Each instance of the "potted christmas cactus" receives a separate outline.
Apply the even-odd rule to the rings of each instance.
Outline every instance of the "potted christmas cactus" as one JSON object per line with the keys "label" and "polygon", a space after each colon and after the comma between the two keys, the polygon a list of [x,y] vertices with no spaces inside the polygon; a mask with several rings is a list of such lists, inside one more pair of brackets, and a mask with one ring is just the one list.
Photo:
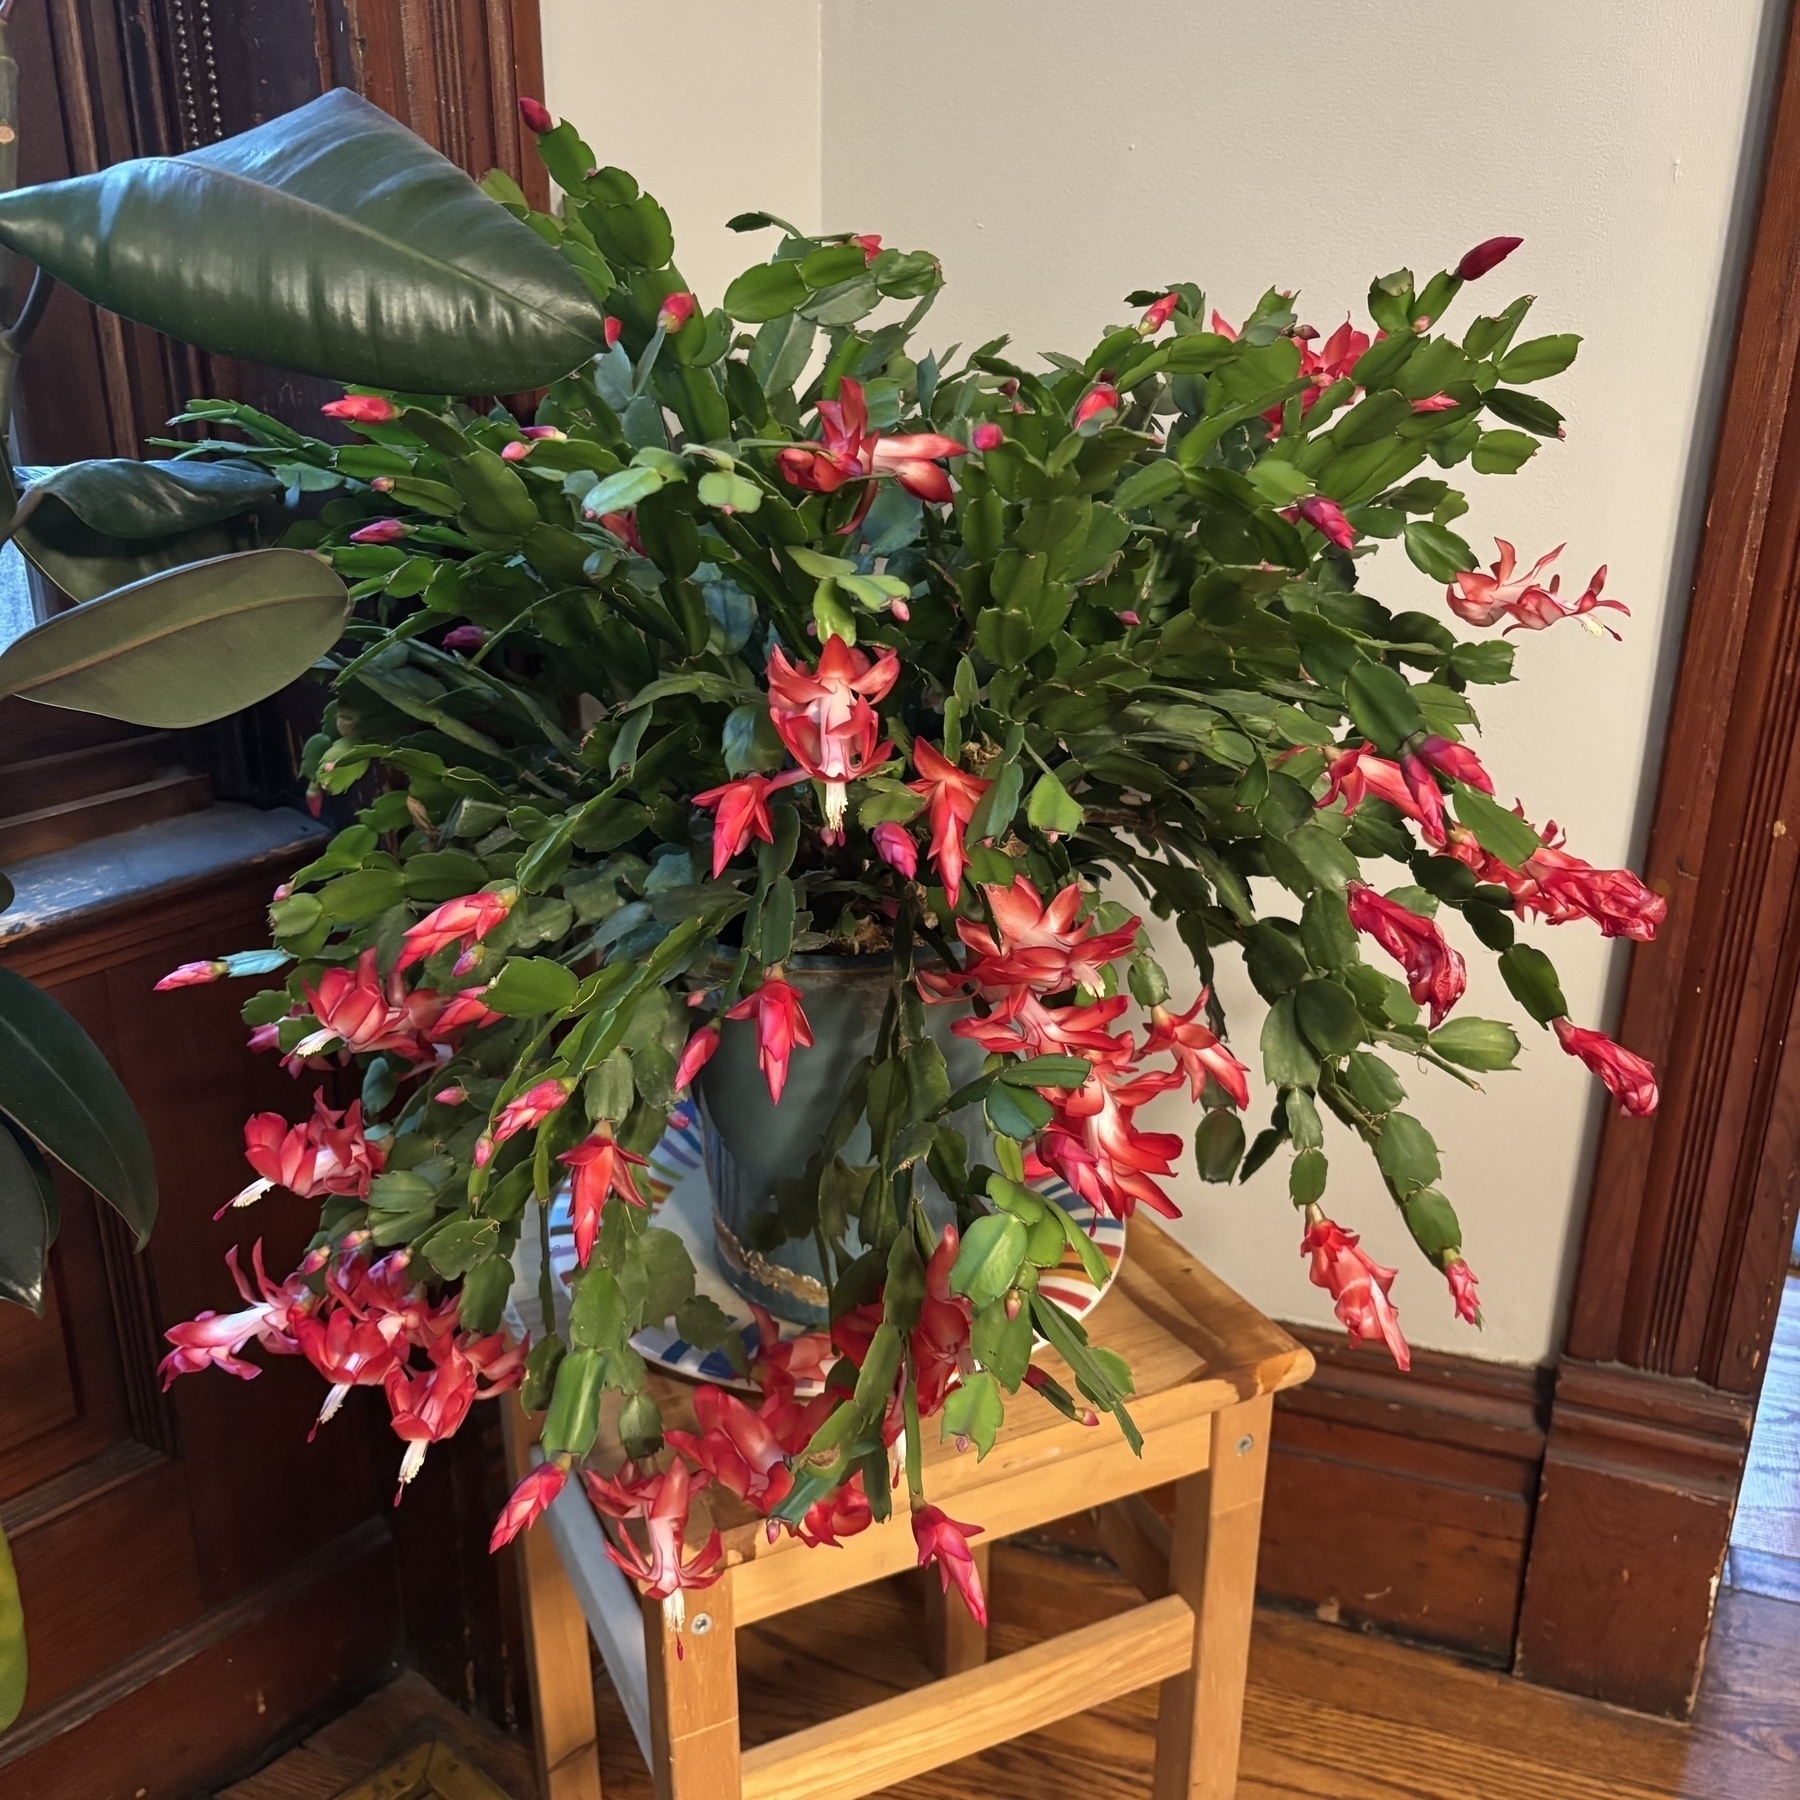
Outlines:
{"label": "potted christmas cactus", "polygon": [[[305,771],[340,829],[274,896],[272,944],[175,971],[163,985],[280,973],[244,1005],[252,1042],[313,1090],[309,1118],[249,1121],[247,1203],[318,1208],[313,1249],[292,1273],[234,1269],[244,1306],[172,1328],[167,1371],[257,1372],[247,1348],[308,1357],[336,1405],[354,1385],[382,1388],[410,1471],[483,1395],[514,1386],[546,1413],[544,1455],[494,1529],[503,1544],[579,1474],[629,1572],[667,1601],[718,1577],[720,1547],[690,1525],[694,1495],[717,1483],[810,1543],[829,1545],[889,1515],[902,1482],[921,1556],[983,1608],[965,1531],[921,1490],[925,1430],[986,1453],[1009,1405],[1050,1405],[1133,1436],[1130,1370],[1045,1291],[1065,1261],[1103,1283],[1099,1228],[1142,1207],[1162,1216],[1188,1139],[1139,1119],[1161,1095],[1191,1103],[1198,1173],[1223,1183],[1285,1156],[1303,1256],[1350,1331],[1408,1356],[1384,1269],[1326,1211],[1326,1116],[1363,1144],[1458,1314],[1480,1314],[1434,1142],[1403,1086],[1508,1069],[1520,1046],[1511,1025],[1465,1014],[1463,943],[1493,954],[1520,1009],[1637,1115],[1657,1102],[1645,1063],[1568,1016],[1549,957],[1516,934],[1520,919],[1648,940],[1664,908],[1629,872],[1595,869],[1502,799],[1474,746],[1474,688],[1511,679],[1507,633],[1623,609],[1596,577],[1577,595],[1503,543],[1490,573],[1456,532],[1462,473],[1511,474],[1563,428],[1533,386],[1573,360],[1573,336],[1522,337],[1528,298],[1444,328],[1462,292],[1515,246],[1493,238],[1420,286],[1406,270],[1373,282],[1367,326],[1314,332],[1280,291],[1228,323],[1186,282],[1142,292],[1094,347],[1029,368],[997,341],[940,359],[914,337],[943,277],[931,255],[745,215],[773,248],[710,304],[688,291],[662,208],[532,101],[522,108],[563,200],[544,215],[498,174],[480,192],[373,108],[338,93],[213,150],[0,200],[0,237],[94,297],[166,330],[346,381],[331,442],[227,402],[195,402],[172,468],[268,470],[303,507],[283,543],[327,558],[355,601]],[[648,1202],[673,1113],[714,1193],[724,1290]],[[217,173],[228,209],[234,273],[206,297],[178,258],[132,258]],[[667,1431],[646,1386],[646,1331],[740,1363],[696,1396],[697,1432]],[[1384,543],[1445,585],[1442,611],[1393,613],[1361,588],[1365,562]],[[1218,957],[1240,955],[1268,1008],[1255,1048],[1231,1035],[1211,986]],[[1172,921],[1184,966],[1162,966],[1145,917]],[[1266,1124],[1246,1130],[1253,1066],[1274,1096]],[[586,1468],[604,1413],[625,1463]],[[460,396],[543,387],[529,413]],[[1031,1363],[1038,1339],[1059,1353],[1075,1392]],[[747,1342],[720,1294],[757,1302]]]}

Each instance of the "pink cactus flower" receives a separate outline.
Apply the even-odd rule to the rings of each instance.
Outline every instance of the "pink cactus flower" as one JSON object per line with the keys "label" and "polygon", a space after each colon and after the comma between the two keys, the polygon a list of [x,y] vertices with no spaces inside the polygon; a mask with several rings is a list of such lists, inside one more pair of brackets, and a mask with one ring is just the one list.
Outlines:
{"label": "pink cactus flower", "polygon": [[954,1582],[971,1617],[984,1629],[988,1623],[986,1604],[969,1539],[981,1533],[981,1528],[957,1523],[933,1505],[922,1505],[912,1510],[911,1523],[921,1568],[937,1564],[944,1594]]}
{"label": "pink cactus flower", "polygon": [[474,1159],[477,1167],[486,1167],[496,1148],[521,1131],[534,1128],[564,1105],[573,1089],[573,1082],[565,1078],[548,1078],[537,1083],[502,1108],[490,1132],[482,1134],[475,1144]]}
{"label": "pink cactus flower", "polygon": [[1599,1032],[1574,1026],[1566,1017],[1551,1021],[1558,1039],[1565,1052],[1578,1058],[1603,1082],[1625,1116],[1646,1117],[1654,1113],[1660,1097],[1653,1065]]}
{"label": "pink cactus flower", "polygon": [[1628,615],[1630,608],[1624,603],[1601,596],[1607,571],[1603,564],[1595,573],[1585,591],[1573,600],[1560,595],[1560,575],[1551,577],[1547,585],[1538,578],[1562,552],[1562,544],[1545,554],[1523,574],[1516,573],[1515,552],[1511,543],[1496,539],[1499,557],[1487,575],[1476,571],[1461,571],[1446,592],[1447,603],[1457,616],[1473,626],[1489,627],[1504,617],[1512,619],[1505,632],[1544,629],[1567,618],[1580,618],[1585,629],[1619,638],[1618,632],[1586,616],[1604,608]]}
{"label": "pink cactus flower", "polygon": [[686,1090],[716,1052],[720,1041],[720,1028],[715,1024],[708,1024],[693,1032],[687,1040],[677,1066],[673,1087],[678,1092]]}
{"label": "pink cactus flower", "polygon": [[1350,922],[1359,931],[1369,935],[1402,965],[1411,997],[1417,1004],[1429,1006],[1431,1028],[1435,1030],[1460,998],[1466,985],[1466,966],[1460,954],[1447,944],[1437,926],[1363,883],[1351,881],[1345,890]]}
{"label": "pink cactus flower", "polygon": [[941,434],[916,434],[882,437],[869,432],[866,402],[861,384],[848,376],[840,382],[838,399],[817,402],[820,439],[786,447],[777,453],[777,467],[785,480],[804,491],[830,494],[854,479],[892,475],[909,493],[936,504],[951,500],[953,488],[938,460],[965,455],[967,446]]}
{"label": "pink cactus flower", "polygon": [[1003,429],[996,422],[984,420],[975,426],[972,436],[972,444],[975,451],[985,452],[993,450],[1006,441]]}
{"label": "pink cactus flower", "polygon": [[1446,1256],[1443,1268],[1449,1287],[1457,1316],[1469,1324],[1478,1326],[1482,1323],[1477,1278],[1473,1271],[1457,1252],[1451,1252]]}
{"label": "pink cactus flower", "polygon": [[768,807],[769,794],[807,779],[807,770],[799,769],[771,778],[753,772],[693,796],[696,807],[717,810],[712,843],[712,878],[717,880],[731,860],[742,853],[753,840],[773,844],[773,826]]}
{"label": "pink cactus flower", "polygon": [[229,966],[223,959],[185,963],[155,983],[154,991],[161,992],[192,986],[210,984],[223,978],[229,973]]}
{"label": "pink cactus flower", "polygon": [[391,422],[399,416],[399,409],[389,400],[379,395],[365,394],[350,394],[321,406],[320,411],[324,416],[354,424],[383,424]]}
{"label": "pink cactus flower", "polygon": [[1249,1105],[1248,1070],[1198,1017],[1210,994],[1204,988],[1186,1013],[1175,1014],[1159,1004],[1151,1008],[1151,1028],[1143,1051],[1146,1056],[1170,1051],[1190,1082],[1190,1098],[1198,1102],[1209,1074],[1240,1111]]}
{"label": "pink cactus flower", "polygon": [[917,875],[918,853],[916,841],[904,826],[894,821],[879,821],[872,829],[871,836],[878,854],[885,863],[896,870],[904,879],[911,880]]}
{"label": "pink cactus flower", "polygon": [[573,1458],[561,1456],[547,1459],[536,1466],[518,1483],[496,1521],[489,1542],[490,1554],[498,1551],[535,1523],[556,1499],[566,1485],[573,1466]]}
{"label": "pink cactus flower", "polygon": [[1398,1271],[1380,1265],[1360,1248],[1358,1235],[1344,1230],[1314,1206],[1307,1211],[1308,1225],[1301,1246],[1301,1255],[1310,1256],[1309,1280],[1330,1293],[1339,1320],[1355,1340],[1384,1341],[1400,1371],[1410,1370],[1410,1352],[1388,1294]]}
{"label": "pink cactus flower", "polygon": [[654,1483],[654,1497],[641,1517],[648,1541],[647,1552],[629,1535],[622,1546],[607,1542],[607,1556],[641,1585],[647,1598],[669,1602],[686,1590],[709,1586],[722,1574],[723,1543],[716,1528],[692,1558],[687,1557],[685,1539],[688,1521],[691,1477],[685,1464],[678,1458]]}
{"label": "pink cactus flower", "polygon": [[1297,518],[1312,527],[1333,544],[1347,550],[1353,546],[1357,533],[1336,502],[1323,496],[1313,495],[1302,498],[1293,508],[1284,510],[1283,517]]}
{"label": "pink cactus flower", "polygon": [[856,245],[863,251],[866,266],[871,266],[882,252],[882,237],[878,234],[858,234],[852,236],[848,241]]}
{"label": "pink cactus flower", "polygon": [[657,328],[669,335],[673,335],[681,330],[693,316],[697,308],[697,299],[691,292],[683,291],[666,296],[662,302],[657,315]]}
{"label": "pink cactus flower", "polygon": [[389,546],[400,542],[411,535],[413,529],[398,519],[382,518],[362,527],[350,534],[349,543],[366,546]]}
{"label": "pink cactus flower", "polygon": [[887,760],[894,746],[880,739],[880,720],[872,704],[886,696],[900,673],[899,657],[892,649],[884,649],[872,660],[834,634],[826,640],[814,670],[790,663],[779,645],[771,650],[767,667],[770,717],[777,733],[806,774],[825,783],[824,822],[831,831],[841,830],[847,803],[848,784]]}
{"label": "pink cactus flower", "polygon": [[395,971],[404,970],[457,944],[467,948],[481,941],[507,917],[519,899],[518,889],[508,884],[497,889],[485,890],[445,902],[405,932]]}

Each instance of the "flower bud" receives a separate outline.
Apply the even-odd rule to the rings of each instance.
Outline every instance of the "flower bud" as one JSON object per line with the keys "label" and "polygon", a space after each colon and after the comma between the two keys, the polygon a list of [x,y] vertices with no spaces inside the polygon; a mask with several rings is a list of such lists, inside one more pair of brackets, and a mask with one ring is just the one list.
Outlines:
{"label": "flower bud", "polygon": [[547,108],[536,98],[521,96],[517,102],[519,115],[526,128],[540,137],[554,129],[555,122]]}
{"label": "flower bud", "polygon": [[978,451],[984,452],[993,450],[1005,441],[1005,434],[1001,427],[991,421],[984,421],[975,426],[972,438],[973,447]]}
{"label": "flower bud", "polygon": [[378,424],[390,422],[398,417],[398,410],[390,400],[378,395],[352,394],[322,405],[320,409],[323,416],[358,424]]}
{"label": "flower bud", "polygon": [[1478,279],[1508,257],[1524,241],[1519,236],[1498,236],[1481,242],[1465,253],[1454,271],[1458,279],[1465,281]]}
{"label": "flower bud", "polygon": [[684,291],[666,296],[657,315],[658,328],[670,335],[679,332],[693,315],[697,307],[696,297],[690,292]]}

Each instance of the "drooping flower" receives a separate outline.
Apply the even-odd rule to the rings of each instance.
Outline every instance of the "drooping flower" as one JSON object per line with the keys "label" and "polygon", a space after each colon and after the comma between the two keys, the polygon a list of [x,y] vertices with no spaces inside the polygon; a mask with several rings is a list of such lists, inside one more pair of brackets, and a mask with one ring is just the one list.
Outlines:
{"label": "drooping flower", "polygon": [[1450,834],[1447,852],[1470,867],[1482,881],[1507,888],[1519,918],[1536,916],[1554,925],[1586,918],[1597,924],[1603,937],[1624,937],[1641,942],[1652,941],[1667,912],[1667,902],[1630,870],[1597,868],[1564,849],[1562,832],[1553,820],[1540,832],[1541,844],[1517,870],[1484,850],[1469,830],[1458,825]]}
{"label": "drooping flower", "polygon": [[1198,1017],[1209,997],[1209,989],[1203,988],[1188,1012],[1177,1014],[1158,1004],[1151,1009],[1151,1028],[1145,1044],[1144,1055],[1171,1053],[1190,1081],[1190,1098],[1198,1102],[1209,1074],[1240,1110],[1249,1105],[1248,1070]]}
{"label": "drooping flower", "polygon": [[682,291],[666,296],[662,302],[657,315],[657,327],[671,336],[680,331],[694,314],[698,303],[692,292]]}
{"label": "drooping flower", "polygon": [[600,1129],[557,1158],[557,1162],[571,1170],[571,1206],[574,1241],[579,1265],[586,1268],[600,1229],[605,1202],[615,1193],[630,1204],[642,1208],[647,1204],[636,1188],[631,1165],[645,1166],[648,1159],[626,1149],[613,1138],[609,1130]]}
{"label": "drooping flower", "polygon": [[1466,985],[1466,966],[1461,955],[1446,942],[1435,924],[1360,882],[1351,881],[1345,891],[1350,923],[1359,931],[1369,935],[1402,965],[1412,1000],[1430,1008],[1430,1027],[1435,1030],[1460,998]]}
{"label": "drooping flower", "polygon": [[719,1047],[720,1030],[717,1024],[708,1024],[693,1032],[686,1042],[677,1066],[674,1082],[674,1090],[679,1093],[689,1087],[699,1072],[711,1059]]}
{"label": "drooping flower", "polygon": [[1071,416],[1071,423],[1078,435],[1093,436],[1118,417],[1122,402],[1117,388],[1108,381],[1100,381],[1091,386],[1078,401]]}
{"label": "drooping flower", "polygon": [[1574,1026],[1567,1018],[1557,1018],[1551,1022],[1564,1052],[1578,1058],[1603,1082],[1625,1115],[1645,1118],[1655,1112],[1659,1096],[1654,1065],[1599,1032]]}
{"label": "drooping flower", "polygon": [[860,383],[848,376],[840,382],[838,399],[817,402],[820,439],[783,447],[775,459],[784,480],[805,491],[828,494],[854,480],[889,475],[914,496],[938,504],[954,497],[950,481],[939,461],[965,454],[967,447],[951,437],[928,433],[881,437],[869,431],[866,400]]}
{"label": "drooping flower", "polygon": [[177,1376],[214,1366],[242,1379],[255,1379],[261,1368],[242,1359],[241,1353],[253,1338],[266,1350],[278,1354],[295,1354],[298,1349],[293,1333],[296,1316],[315,1300],[303,1269],[278,1286],[268,1279],[259,1240],[251,1254],[258,1288],[254,1292],[239,1267],[237,1246],[229,1250],[224,1259],[247,1309],[230,1315],[204,1310],[193,1319],[168,1328],[163,1335],[173,1347],[157,1368],[165,1392]]}
{"label": "drooping flower", "polygon": [[1310,1257],[1309,1280],[1330,1293],[1338,1318],[1355,1340],[1384,1340],[1397,1366],[1404,1372],[1410,1369],[1410,1352],[1388,1294],[1398,1271],[1380,1265],[1360,1248],[1358,1234],[1345,1231],[1314,1206],[1307,1210],[1308,1227],[1301,1243],[1301,1254]]}
{"label": "drooping flower", "polygon": [[787,1462],[788,1452],[771,1428],[768,1419],[735,1395],[711,1385],[701,1385],[694,1393],[695,1415],[701,1429],[699,1436],[672,1428],[665,1433],[668,1442],[691,1462],[707,1471],[713,1480],[765,1516],[781,1504],[794,1484]]}
{"label": "drooping flower", "polygon": [[508,884],[494,890],[486,890],[446,901],[405,932],[395,972],[399,972],[456,944],[467,948],[481,941],[508,916],[520,896],[516,887]]}
{"label": "drooping flower", "polygon": [[991,782],[963,772],[922,737],[913,741],[912,760],[920,778],[908,784],[911,791],[928,798],[931,835],[929,853],[952,908],[958,903],[965,860],[964,835]]}
{"label": "drooping flower", "polygon": [[1052,1170],[1090,1205],[1127,1219],[1141,1202],[1163,1217],[1180,1217],[1180,1209],[1154,1178],[1171,1176],[1184,1144],[1177,1134],[1140,1131],[1132,1122],[1137,1109],[1160,1094],[1182,1085],[1183,1076],[1177,1071],[1150,1071],[1134,1075],[1129,1069],[1098,1065],[1080,1088],[1038,1090],[1052,1108],[1052,1119],[1040,1134],[1026,1172]]}
{"label": "drooping flower", "polygon": [[952,1385],[975,1370],[970,1346],[973,1312],[970,1302],[950,1289],[950,1275],[958,1257],[961,1239],[954,1222],[945,1227],[925,1268],[925,1293],[918,1322],[909,1335],[909,1348],[917,1385],[918,1404],[922,1415],[929,1417],[940,1409]]}
{"label": "drooping flower", "polygon": [[407,1446],[401,1466],[397,1505],[405,1486],[418,1474],[430,1444],[453,1436],[460,1428],[477,1396],[479,1364],[450,1334],[431,1345],[429,1367],[421,1372],[402,1364],[389,1369],[382,1386],[389,1404],[391,1427]]}
{"label": "drooping flower", "polygon": [[555,122],[551,114],[540,100],[527,96],[520,96],[517,103],[520,117],[525,126],[535,135],[543,136],[555,128]]}
{"label": "drooping flower", "polygon": [[[1544,555],[1525,573],[1516,573],[1515,550],[1508,541],[1496,539],[1499,557],[1487,575],[1477,571],[1460,572],[1446,592],[1447,603],[1457,616],[1473,626],[1491,626],[1505,616],[1513,621],[1505,631],[1545,629],[1566,618],[1581,617],[1603,608],[1630,614],[1627,604],[1601,596],[1607,569],[1602,564],[1581,596],[1567,601],[1560,596],[1560,575],[1552,576],[1546,585],[1538,578],[1561,553],[1563,544]],[[1584,620],[1587,629],[1606,632],[1618,640],[1619,633],[1592,620]]]}
{"label": "drooping flower", "polygon": [[847,786],[892,755],[892,743],[880,740],[880,719],[872,704],[887,695],[901,670],[896,652],[885,648],[873,660],[834,634],[824,644],[815,669],[790,663],[779,645],[771,650],[767,670],[770,716],[779,737],[806,774],[825,783],[824,814],[828,830],[841,830],[847,802]]}
{"label": "drooping flower", "polygon": [[973,1620],[985,1629],[988,1617],[979,1575],[968,1539],[981,1533],[981,1528],[955,1522],[934,1505],[923,1505],[915,1508],[910,1516],[920,1567],[937,1565],[944,1594],[954,1582]]}
{"label": "drooping flower", "polygon": [[320,411],[324,416],[356,424],[382,424],[391,422],[399,416],[399,409],[389,400],[379,395],[365,394],[351,394],[322,405]]}
{"label": "drooping flower", "polygon": [[695,806],[716,810],[712,847],[712,876],[716,881],[732,859],[743,852],[753,839],[769,843],[774,841],[773,825],[768,808],[768,795],[807,778],[807,771],[801,768],[772,778],[752,772],[693,796]]}
{"label": "drooping flower", "polygon": [[1421,833],[1429,845],[1440,848],[1444,841],[1442,795],[1423,769],[1417,771],[1418,779],[1409,779],[1409,771],[1362,744],[1344,749],[1326,768],[1327,790],[1317,803],[1322,808],[1342,800],[1346,814],[1353,814],[1366,795],[1372,794],[1421,826]]}
{"label": "drooping flower", "polygon": [[516,1486],[497,1519],[490,1538],[489,1551],[495,1553],[536,1522],[561,1493],[567,1482],[573,1465],[572,1457],[560,1456],[540,1462]]}
{"label": "drooping flower", "polygon": [[917,875],[918,855],[916,841],[903,825],[891,820],[885,820],[877,823],[872,829],[871,836],[877,851],[883,861],[898,872],[904,879],[911,880]]}
{"label": "drooping flower", "polygon": [[229,965],[222,959],[192,962],[181,965],[157,982],[153,991],[162,992],[191,986],[210,984],[223,978],[229,973]]}
{"label": "drooping flower", "polygon": [[1518,236],[1496,236],[1478,244],[1465,253],[1457,265],[1455,272],[1458,278],[1464,281],[1477,279],[1488,272],[1509,256],[1524,240]]}
{"label": "drooping flower", "polygon": [[505,1105],[498,1114],[490,1131],[477,1139],[474,1152],[476,1167],[484,1167],[498,1147],[520,1131],[536,1127],[565,1104],[575,1084],[567,1078],[553,1077],[540,1081]]}
{"label": "drooping flower", "polygon": [[791,1401],[802,1384],[821,1388],[838,1354],[828,1333],[811,1331],[784,1339],[773,1317],[760,1305],[749,1303],[757,1326],[759,1345],[752,1362],[753,1372],[767,1396]]}
{"label": "drooping flower", "polygon": [[[1297,374],[1310,384],[1300,392],[1302,415],[1310,411],[1323,391],[1340,380],[1352,379],[1355,365],[1372,344],[1368,335],[1354,328],[1348,319],[1315,349],[1319,334],[1311,325],[1298,326],[1289,334],[1301,353]],[[1234,342],[1241,334],[1216,309],[1211,315],[1210,330]],[[1279,437],[1282,426],[1283,405],[1276,404],[1263,413],[1271,438]]]}
{"label": "drooping flower", "polygon": [[1446,1256],[1443,1267],[1458,1317],[1473,1325],[1481,1325],[1481,1316],[1477,1277],[1458,1252],[1451,1252]]}
{"label": "drooping flower", "polygon": [[727,1011],[726,1017],[735,1020],[754,1018],[758,1043],[758,1062],[765,1079],[772,1103],[779,1104],[787,1078],[790,1060],[795,1046],[811,1048],[814,1036],[802,1005],[801,991],[783,979],[778,966],[768,971],[760,987]]}
{"label": "drooping flower", "polygon": [[[486,1005],[482,997],[487,992],[484,985],[463,989],[447,999],[441,1009],[421,1027],[424,1034],[433,1044],[448,1044],[454,1047],[459,1036],[465,1030],[483,1028],[498,1023],[503,1016]],[[414,999],[429,994],[429,990],[414,990]]]}
{"label": "drooping flower", "polygon": [[648,1554],[628,1534],[622,1547],[607,1540],[606,1555],[644,1588],[647,1597],[668,1602],[685,1589],[708,1587],[722,1572],[723,1545],[717,1529],[690,1559],[684,1552],[689,1509],[690,1477],[686,1466],[678,1457],[655,1482],[654,1496],[642,1518],[648,1540]]}
{"label": "drooping flower", "polygon": [[809,1508],[795,1534],[810,1548],[838,1546],[843,1539],[857,1534],[868,1528],[872,1521],[872,1512],[864,1487],[860,1468],[841,1486]]}
{"label": "drooping flower", "polygon": [[363,1130],[360,1100],[341,1113],[326,1107],[322,1089],[316,1092],[313,1116],[301,1124],[291,1125],[281,1114],[270,1112],[253,1115],[245,1124],[245,1156],[260,1178],[228,1204],[245,1205],[278,1184],[304,1199],[335,1195],[365,1198],[373,1177],[385,1163],[385,1147],[369,1141]]}

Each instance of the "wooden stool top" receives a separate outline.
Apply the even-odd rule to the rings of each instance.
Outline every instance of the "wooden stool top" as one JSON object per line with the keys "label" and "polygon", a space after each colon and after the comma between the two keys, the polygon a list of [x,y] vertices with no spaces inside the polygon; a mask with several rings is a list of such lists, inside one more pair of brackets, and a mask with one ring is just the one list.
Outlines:
{"label": "wooden stool top", "polygon": [[[1162,1229],[1134,1217],[1119,1277],[1084,1324],[1092,1341],[1124,1356],[1137,1386],[1129,1408],[1144,1438],[1143,1456],[1134,1455],[1109,1417],[1092,1428],[1069,1420],[1023,1391],[1009,1400],[1005,1425],[985,1458],[938,1437],[927,1420],[923,1447],[925,1490],[934,1505],[997,1538],[1194,1473],[1209,1463],[1208,1417],[1223,1409],[1307,1380],[1314,1366],[1310,1353],[1208,1270]],[[832,1548],[809,1549],[784,1531],[771,1543],[764,1519],[717,1486],[698,1495],[691,1542],[702,1541],[708,1513],[721,1532],[740,1626],[910,1567],[915,1557],[904,1486],[893,1495],[894,1518]],[[648,1384],[668,1426],[696,1431],[690,1382],[652,1373]],[[1041,1346],[1033,1360],[1073,1392],[1075,1380],[1055,1353]],[[624,1455],[605,1426],[595,1462],[612,1468]]]}

